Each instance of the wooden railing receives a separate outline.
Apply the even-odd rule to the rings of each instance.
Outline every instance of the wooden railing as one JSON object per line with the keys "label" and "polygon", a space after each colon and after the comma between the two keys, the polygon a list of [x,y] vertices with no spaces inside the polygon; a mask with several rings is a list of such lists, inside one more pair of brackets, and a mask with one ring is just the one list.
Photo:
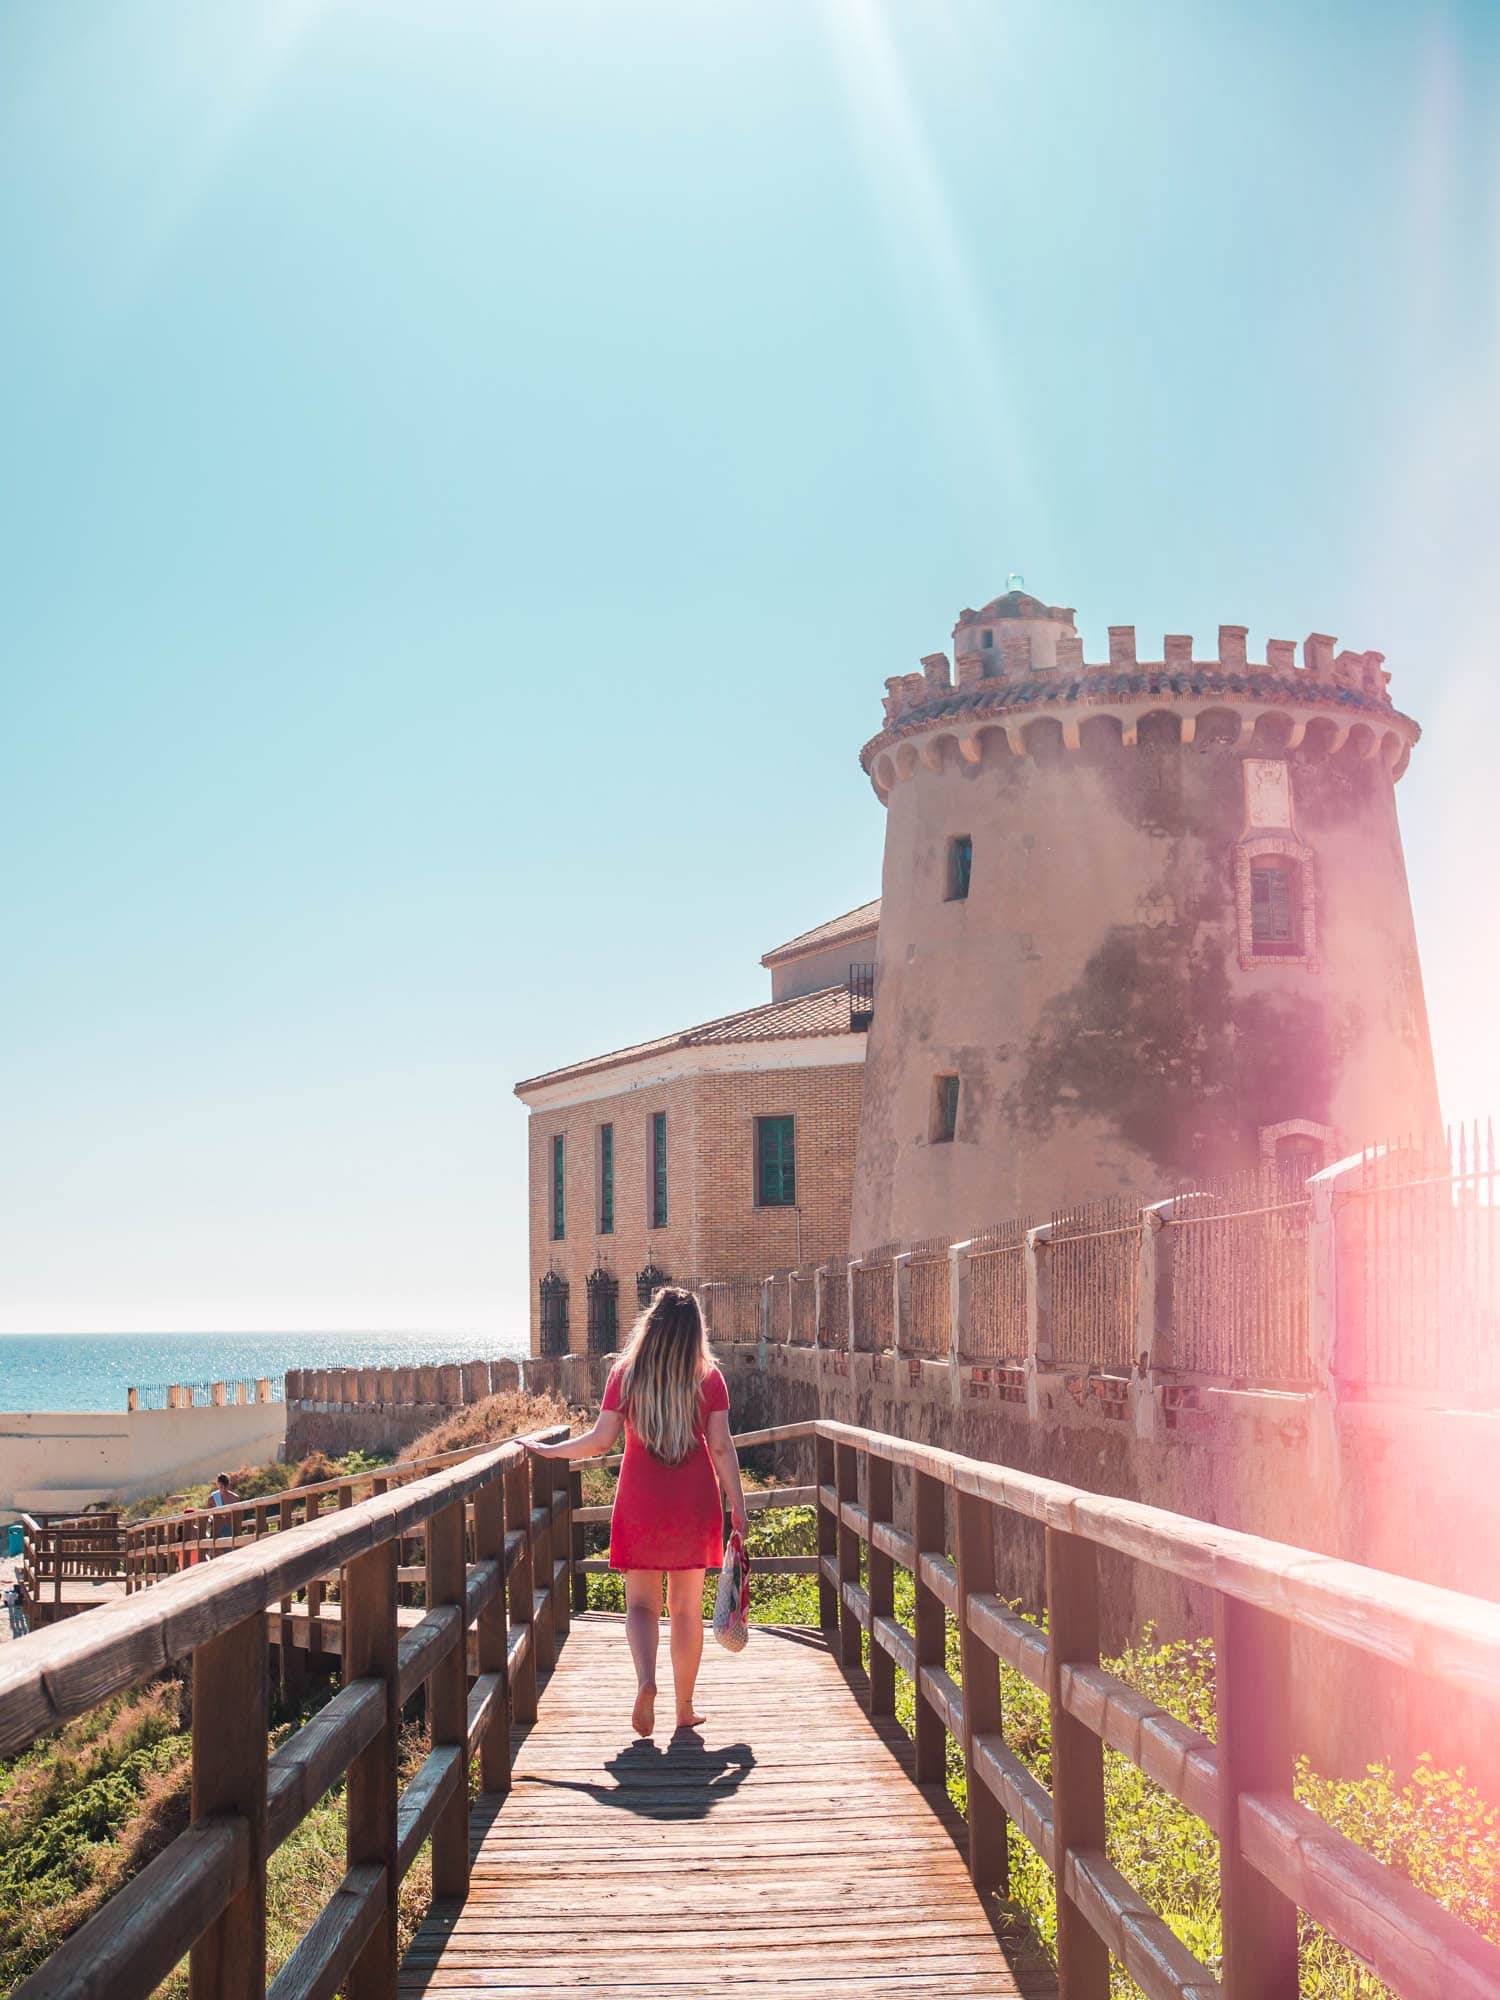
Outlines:
{"label": "wooden railing", "polygon": [[[1500,1606],[1165,1512],[839,1423],[804,1426],[817,1436],[821,1615],[848,1666],[857,1667],[868,1634],[870,1709],[892,1714],[898,1666],[915,1684],[917,1781],[944,1781],[947,1735],[961,1747],[967,1779],[969,1867],[978,1888],[1004,1889],[1009,1820],[1044,1859],[1057,1881],[1057,1948],[1061,2000],[1107,2000],[1112,1956],[1152,2000],[1224,1993],[1232,2000],[1296,1996],[1299,1909],[1339,1940],[1398,1993],[1426,2000],[1495,2000],[1500,1993],[1500,1949],[1294,1799],[1289,1640],[1297,1627],[1405,1669],[1415,1684],[1500,1704]],[[1210,1592],[1216,1653],[1217,1741],[1183,1725],[1100,1665],[1099,1557],[1107,1550]],[[1224,1953],[1220,1977],[1198,1961],[1106,1857],[1104,1746],[1122,1753],[1219,1836]],[[1018,1616],[996,1592],[996,1545],[1012,1515],[1039,1523],[1045,1538],[1046,1627]],[[1000,1662],[1043,1689],[1050,1703],[1052,1791],[1046,1791],[1003,1739]],[[896,1622],[893,1580],[897,1564],[915,1579],[914,1631]],[[961,1634],[961,1686],[945,1670],[947,1616]],[[905,1526],[896,1522],[896,1479],[910,1488]]]}
{"label": "wooden railing", "polygon": [[123,1534],[117,1513],[71,1516],[37,1517],[23,1511],[21,1517],[23,1531],[22,1560],[16,1576],[23,1608],[30,1623],[50,1622],[76,1606],[64,1604],[64,1585],[70,1582],[91,1583],[120,1576],[123,1560]]}
{"label": "wooden railing", "polygon": [[[275,2000],[311,2000],[343,1990],[361,2000],[388,2000],[395,1993],[397,1889],[429,1835],[434,1896],[463,1898],[469,1882],[469,1769],[477,1756],[485,1792],[509,1789],[511,1723],[535,1718],[537,1674],[549,1670],[570,1617],[571,1476],[565,1464],[533,1459],[513,1440],[337,1511],[229,1550],[220,1559],[8,1646],[0,1657],[0,1756],[12,1755],[61,1723],[186,1662],[193,1684],[191,1825],[14,1991],[13,2000],[144,2000],[187,1954],[193,2000],[259,2000],[265,1993],[266,1859],[347,1772],[347,1874],[269,1989]],[[342,1691],[268,1757],[270,1618],[298,1591],[333,1577],[338,1580]],[[406,1790],[398,1791],[397,1747],[402,1708],[424,1685],[432,1749]],[[418,1530],[426,1536],[425,1611],[405,1632],[397,1613],[400,1544]],[[477,1639],[473,1685],[465,1678],[471,1626]]]}

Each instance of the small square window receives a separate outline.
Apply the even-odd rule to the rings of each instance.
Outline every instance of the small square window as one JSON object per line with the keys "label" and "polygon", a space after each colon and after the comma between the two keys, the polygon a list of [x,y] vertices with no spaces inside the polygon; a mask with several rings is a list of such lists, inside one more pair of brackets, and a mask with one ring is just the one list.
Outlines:
{"label": "small square window", "polygon": [[796,1202],[795,1157],[795,1120],[790,1116],[756,1118],[755,1123],[755,1177],[757,1206],[765,1207],[794,1207]]}
{"label": "small square window", "polygon": [[960,1080],[957,1075],[938,1075],[934,1081],[931,1139],[933,1143],[945,1143],[955,1140],[958,1114]]}
{"label": "small square window", "polygon": [[965,900],[969,895],[972,864],[972,836],[960,835],[949,839],[947,853],[946,900]]}

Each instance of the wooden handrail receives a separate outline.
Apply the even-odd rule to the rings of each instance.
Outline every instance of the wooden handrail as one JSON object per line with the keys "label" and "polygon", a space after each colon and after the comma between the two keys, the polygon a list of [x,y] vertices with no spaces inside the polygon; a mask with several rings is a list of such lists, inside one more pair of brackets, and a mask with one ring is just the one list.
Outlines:
{"label": "wooden handrail", "polygon": [[[1060,2000],[1108,2000],[1112,1956],[1152,2000],[1250,2000],[1297,1991],[1297,1912],[1315,1919],[1400,1993],[1426,2000],[1498,2000],[1500,1949],[1294,1799],[1287,1638],[1295,1625],[1492,1702],[1500,1695],[1500,1606],[1279,1544],[836,1422],[817,1421],[820,1617],[851,1667],[869,1638],[871,1711],[891,1712],[895,1668],[914,1682],[918,1780],[943,1781],[947,1736],[959,1743],[967,1775],[971,1873],[978,1888],[1004,1889],[1009,1821],[1043,1858],[1057,1882]],[[1204,1586],[1215,1602],[1217,1741],[1181,1724],[1099,1664],[1097,1553],[1103,1548]],[[1221,1979],[1200,1963],[1105,1857],[1103,1746],[1120,1752],[1219,1835],[1224,1949]],[[1017,1616],[996,1592],[997,1523],[1006,1512],[1041,1522],[1046,1542],[1046,1628]],[[998,1671],[1004,1661],[1050,1697],[1052,1790],[1049,1794],[1003,1740]],[[889,1565],[910,1570],[915,1586],[915,1633],[895,1621]],[[945,1618],[957,1616],[964,1677],[958,1686],[943,1666]],[[892,1521],[893,1471],[911,1474],[911,1528]]]}
{"label": "wooden handrail", "polygon": [[[348,1872],[272,1985],[272,1996],[329,1994],[348,1979],[373,2000],[392,2000],[396,1974],[396,1890],[425,1838],[434,1837],[434,1893],[462,1896],[467,1886],[470,1761],[479,1756],[490,1789],[508,1775],[514,1689],[554,1654],[557,1632],[566,1626],[571,1586],[571,1479],[555,1460],[535,1460],[513,1439],[354,1504],[347,1480],[340,1487],[347,1504],[92,1612],[14,1643],[0,1660],[0,1755],[13,1755],[48,1730],[178,1662],[191,1660],[193,1684],[192,1814],[189,1827],[16,1989],[15,2000],[144,1999],[188,1952],[192,1991],[224,2000],[261,2000],[265,1993],[266,1859],[346,1771]],[[345,1688],[268,1758],[266,1727],[270,1620],[300,1587],[338,1573]],[[401,1538],[426,1525],[427,1614],[404,1636],[399,1632],[397,1572]],[[425,1682],[434,1747],[404,1794],[398,1795],[396,1749],[402,1706]],[[470,1694],[465,1676],[469,1631],[478,1623],[482,1671]]]}

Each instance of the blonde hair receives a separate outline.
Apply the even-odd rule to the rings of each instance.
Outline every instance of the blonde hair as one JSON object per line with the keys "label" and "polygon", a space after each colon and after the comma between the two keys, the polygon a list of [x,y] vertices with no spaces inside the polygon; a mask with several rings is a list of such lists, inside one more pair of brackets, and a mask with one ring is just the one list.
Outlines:
{"label": "blonde hair", "polygon": [[619,1403],[628,1412],[633,1430],[653,1456],[671,1465],[684,1461],[695,1448],[700,1391],[704,1378],[715,1364],[697,1297],[685,1288],[670,1286],[658,1290],[635,1324],[619,1361]]}

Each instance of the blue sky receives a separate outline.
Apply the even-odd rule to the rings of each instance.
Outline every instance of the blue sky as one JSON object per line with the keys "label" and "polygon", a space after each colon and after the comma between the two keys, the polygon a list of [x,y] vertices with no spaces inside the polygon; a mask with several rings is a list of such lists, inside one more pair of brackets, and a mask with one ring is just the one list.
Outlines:
{"label": "blue sky", "polygon": [[1492,7],[1082,0],[353,0],[204,7],[199,0],[16,0],[0,14],[0,657],[2,669],[0,1329],[411,1326],[507,1334],[525,1325],[524,1128],[516,1077],[758,999],[761,950],[878,890],[882,816],[855,763],[883,689],[1016,570],[1044,597],[1076,605],[1091,658],[1112,621],[1212,638],[1220,621],[1386,651],[1397,697],[1427,728],[1400,797],[1447,1111],[1500,1104],[1491,714],[1500,385],[1500,11]]}

